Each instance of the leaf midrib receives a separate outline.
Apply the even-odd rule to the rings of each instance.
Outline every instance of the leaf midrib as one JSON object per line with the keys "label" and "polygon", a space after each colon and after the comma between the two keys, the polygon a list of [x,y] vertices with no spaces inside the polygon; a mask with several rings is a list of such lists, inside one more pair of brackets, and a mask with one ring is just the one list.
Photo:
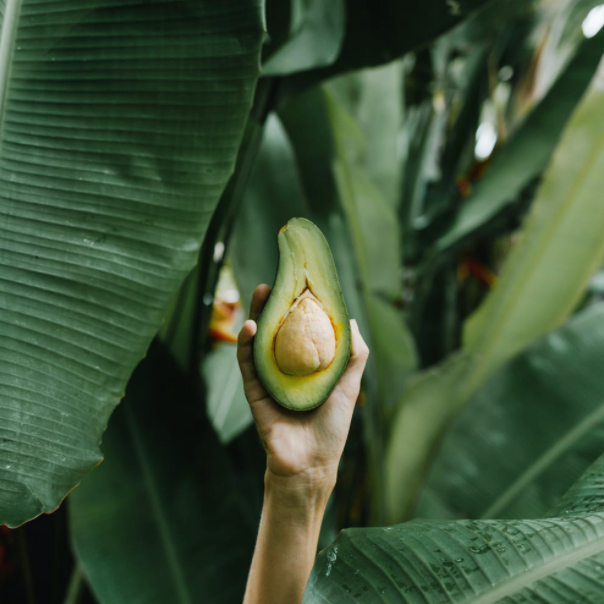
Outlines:
{"label": "leaf midrib", "polygon": [[[500,335],[504,332],[510,317],[517,308],[518,299],[522,297],[518,292],[524,292],[525,284],[534,273],[535,268],[549,249],[549,242],[555,238],[574,200],[586,177],[599,157],[604,147],[604,132],[603,132],[590,152],[584,164],[560,204],[559,209],[551,222],[544,230],[543,234],[537,242],[532,255],[525,264],[520,275],[510,286],[510,290],[499,304],[499,309],[504,306],[503,311],[490,334],[486,339],[486,345],[483,341],[475,347],[481,354],[482,359],[488,359],[492,351],[497,345]],[[481,383],[484,374],[492,370],[484,360],[476,366],[472,377],[468,379],[469,384],[465,390],[471,394],[475,389],[476,385]],[[555,158],[550,163],[550,171],[555,162]],[[566,129],[572,128],[574,124],[571,122]],[[563,133],[561,143],[565,142]],[[562,311],[560,315],[564,316],[566,312]]]}
{"label": "leaf midrib", "polygon": [[567,451],[598,422],[604,420],[604,400],[596,410],[589,414],[562,438],[559,440],[523,472],[516,479],[489,507],[481,516],[481,518],[492,518],[507,506],[529,484],[552,464],[558,458]]}
{"label": "leaf midrib", "polygon": [[189,591],[175,547],[173,534],[162,510],[162,505],[149,463],[145,452],[143,443],[138,431],[137,423],[132,410],[127,403],[123,403],[128,426],[132,436],[132,440],[141,470],[142,476],[148,492],[150,507],[157,526],[161,542],[164,546],[164,552],[167,559],[169,573],[172,577],[178,601],[184,604],[193,604],[193,600]]}
{"label": "leaf midrib", "polygon": [[536,582],[583,560],[604,551],[604,535],[600,535],[592,541],[572,550],[566,554],[552,560],[542,566],[528,570],[521,575],[517,575],[504,582],[499,584],[487,593],[480,594],[476,597],[468,600],[468,604],[495,604],[507,596],[515,595],[522,589]]}
{"label": "leaf midrib", "polygon": [[5,10],[0,33],[0,156],[1,158],[4,125],[5,121],[11,68],[12,68],[15,43],[21,9],[22,0],[7,0],[5,6]]}

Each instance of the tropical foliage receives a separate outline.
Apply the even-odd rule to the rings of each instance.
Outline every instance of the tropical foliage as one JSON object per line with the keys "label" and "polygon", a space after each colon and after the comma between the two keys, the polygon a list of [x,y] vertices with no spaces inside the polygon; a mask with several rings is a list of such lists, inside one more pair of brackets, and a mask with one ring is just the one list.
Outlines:
{"label": "tropical foliage", "polygon": [[323,230],[333,251],[345,298],[372,351],[337,486],[323,525],[319,554],[304,602],[521,602],[525,601],[601,603],[604,590],[604,390],[600,360],[604,352],[604,205],[600,202],[604,183],[604,7],[595,0],[430,0],[414,3],[348,0],[61,1],[3,0],[0,7],[0,520],[0,587],[3,602],[237,603],[242,597],[262,501],[264,459],[241,387],[233,341],[257,283],[273,281],[277,261],[276,232],[292,216],[308,217]]}

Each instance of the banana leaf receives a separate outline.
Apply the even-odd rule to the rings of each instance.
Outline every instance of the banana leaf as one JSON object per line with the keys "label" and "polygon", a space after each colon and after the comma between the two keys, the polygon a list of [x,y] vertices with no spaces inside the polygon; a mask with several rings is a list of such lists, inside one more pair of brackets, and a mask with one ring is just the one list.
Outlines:
{"label": "banana leaf", "polygon": [[[315,68],[331,65],[337,57],[340,51],[344,37],[346,12],[344,0],[313,0],[305,11],[303,17],[296,18],[295,14],[291,16],[292,20],[301,21],[298,27],[294,27],[290,37],[263,61],[262,74],[266,76],[286,75]],[[267,9],[271,9],[272,3],[268,3]],[[271,31],[269,26],[269,36]]]}
{"label": "banana leaf", "polygon": [[114,0],[64,2],[9,1],[4,6],[0,45],[0,150],[0,472],[0,522],[14,526],[57,507],[65,495],[103,458],[98,446],[110,414],[119,401],[132,370],[144,354],[182,280],[195,263],[208,222],[233,169],[258,74],[263,21],[260,4],[249,0],[227,0],[219,2]]}
{"label": "banana leaf", "polygon": [[414,341],[406,326],[402,312],[394,303],[400,301],[402,276],[400,241],[401,237],[393,208],[384,199],[381,193],[366,174],[363,158],[364,136],[356,121],[331,94],[325,93],[325,104],[333,141],[333,158],[331,162],[337,191],[349,229],[360,282],[359,287],[369,328],[369,338],[374,350],[374,360],[369,360],[369,366],[376,374],[377,394],[382,415],[387,416],[402,393],[407,377],[416,365],[417,359]]}
{"label": "banana leaf", "polygon": [[602,511],[604,504],[604,459],[601,455],[584,473],[581,477],[557,502],[548,512],[547,517],[570,517]]}
{"label": "banana leaf", "polygon": [[541,175],[564,128],[573,111],[583,95],[604,52],[604,30],[593,38],[582,42],[571,60],[542,100],[534,107],[524,121],[500,150],[496,152],[484,175],[472,185],[472,192],[460,207],[446,230],[434,245],[439,253],[446,253],[469,239],[475,231],[494,218],[516,201],[522,191]]}
{"label": "banana leaf", "polygon": [[561,324],[576,307],[592,275],[601,264],[604,253],[604,205],[600,203],[599,193],[604,186],[604,89],[601,76],[597,73],[588,92],[573,115],[553,156],[529,215],[509,256],[496,286],[466,325],[463,350],[442,365],[418,377],[402,399],[391,432],[386,463],[386,485],[390,520],[408,518],[431,456],[444,429],[495,370],[529,344]]}
{"label": "banana leaf", "polygon": [[584,604],[601,604],[604,591],[604,517],[601,494],[604,477],[604,459],[600,458],[562,501],[562,507],[552,510],[553,518],[531,520],[468,520],[444,521],[416,520],[392,527],[344,530],[333,544],[319,555],[307,586],[302,604],[353,602],[417,604],[487,604],[537,601],[547,604],[572,601]]}
{"label": "banana leaf", "polygon": [[243,388],[243,384],[236,356],[236,345],[229,343],[217,343],[216,347],[205,354],[202,360],[202,373],[206,386],[206,399],[207,413],[214,429],[221,443],[226,445],[253,423],[253,418]]}
{"label": "banana leaf", "polygon": [[191,393],[184,376],[164,349],[153,346],[148,356],[138,367],[128,387],[126,396],[112,417],[103,443],[107,460],[68,497],[71,536],[77,560],[100,604],[166,603],[189,604],[206,601],[218,604],[230,604],[242,600],[257,527],[247,521],[243,512],[246,499],[239,496],[227,458],[200,406]]}
{"label": "banana leaf", "polygon": [[583,311],[564,326],[534,344],[495,374],[467,405],[447,434],[434,464],[416,514],[425,517],[436,503],[441,511],[453,517],[533,518],[542,516],[599,455],[604,448],[604,385],[601,378],[601,360],[604,356],[604,304],[600,303]]}
{"label": "banana leaf", "polygon": [[346,0],[346,28],[340,53],[332,65],[296,75],[290,78],[287,84],[291,91],[308,88],[322,81],[351,70],[388,63],[414,49],[423,46],[472,15],[477,11],[488,4],[488,0],[454,0],[446,3],[441,0],[427,0],[411,5],[393,0],[379,0],[369,3],[364,0]]}
{"label": "banana leaf", "polygon": [[228,254],[242,299],[246,316],[254,288],[260,283],[273,284],[278,263],[277,234],[280,228],[291,218],[295,216],[306,217],[313,220],[296,171],[291,145],[278,117],[272,114],[267,120],[255,167],[244,195],[240,211],[235,222],[233,234],[228,243]]}
{"label": "banana leaf", "polygon": [[404,60],[399,60],[383,66],[356,71],[335,79],[328,84],[329,88],[356,120],[364,134],[365,141],[363,157],[369,179],[378,187],[384,200],[391,206],[396,208],[399,204],[402,166],[403,162],[400,140],[404,122],[404,100],[403,96],[405,69]]}

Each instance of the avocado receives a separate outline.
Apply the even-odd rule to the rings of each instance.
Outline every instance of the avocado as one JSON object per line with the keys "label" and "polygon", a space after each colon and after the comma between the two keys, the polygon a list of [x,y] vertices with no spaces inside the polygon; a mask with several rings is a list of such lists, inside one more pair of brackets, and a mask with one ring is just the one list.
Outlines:
{"label": "avocado", "polygon": [[260,380],[269,394],[281,405],[292,410],[305,411],[321,405],[329,396],[337,384],[348,362],[351,346],[351,330],[347,309],[341,290],[333,258],[328,244],[320,229],[307,219],[293,217],[278,233],[279,263],[274,286],[258,321],[258,327],[254,342],[254,363]]}

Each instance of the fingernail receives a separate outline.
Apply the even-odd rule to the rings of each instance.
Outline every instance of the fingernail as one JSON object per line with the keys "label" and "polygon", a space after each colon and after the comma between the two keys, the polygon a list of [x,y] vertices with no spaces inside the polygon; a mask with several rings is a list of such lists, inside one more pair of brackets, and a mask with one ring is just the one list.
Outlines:
{"label": "fingernail", "polygon": [[245,325],[247,325],[248,330],[251,332],[251,335],[255,335],[257,329],[257,325],[255,321],[250,319],[246,320]]}

